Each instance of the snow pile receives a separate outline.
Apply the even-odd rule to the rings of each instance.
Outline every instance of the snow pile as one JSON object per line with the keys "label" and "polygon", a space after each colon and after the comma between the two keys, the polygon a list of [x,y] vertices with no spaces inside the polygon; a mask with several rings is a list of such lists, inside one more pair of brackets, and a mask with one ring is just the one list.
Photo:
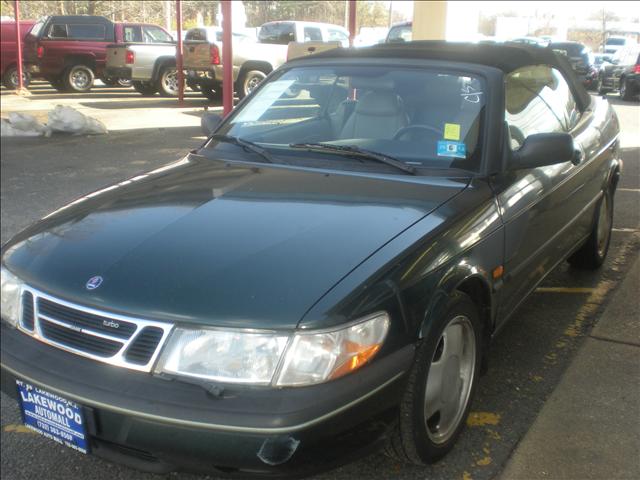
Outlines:
{"label": "snow pile", "polygon": [[93,118],[86,116],[74,109],[70,107],[58,105],[54,109],[48,113],[48,120],[47,127],[54,132],[64,132],[76,134],[107,134],[107,129],[103,123]]}
{"label": "snow pile", "polygon": [[36,118],[31,115],[11,112],[8,119],[1,119],[1,137],[34,136],[51,136],[52,132],[60,132],[71,133],[76,135],[85,134],[107,134],[107,129],[103,123],[93,118],[84,115],[71,107],[57,105],[52,111],[48,112],[48,121],[46,125],[41,124]]}
{"label": "snow pile", "polygon": [[1,119],[1,128],[0,137],[20,136],[39,136],[43,135],[50,136],[47,127],[42,124],[34,117],[30,115],[13,112],[11,112],[8,119]]}

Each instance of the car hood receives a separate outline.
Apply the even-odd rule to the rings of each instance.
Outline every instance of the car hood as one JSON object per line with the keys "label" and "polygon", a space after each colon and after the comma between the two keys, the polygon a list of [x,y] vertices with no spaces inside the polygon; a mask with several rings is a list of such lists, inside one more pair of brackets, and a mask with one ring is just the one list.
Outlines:
{"label": "car hood", "polygon": [[[466,187],[468,179],[355,173],[219,162],[191,155],[184,160],[88,195],[52,213],[8,243],[3,249],[3,264],[32,286],[72,302],[144,318],[246,328],[293,328],[312,305],[334,285],[380,247]],[[104,278],[98,289],[87,290],[87,281],[96,275]]]}

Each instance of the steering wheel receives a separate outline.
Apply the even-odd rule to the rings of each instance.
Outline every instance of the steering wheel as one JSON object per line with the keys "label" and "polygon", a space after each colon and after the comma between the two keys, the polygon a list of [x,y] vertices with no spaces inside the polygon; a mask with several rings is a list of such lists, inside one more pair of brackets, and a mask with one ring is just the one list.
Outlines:
{"label": "steering wheel", "polygon": [[429,132],[432,134],[437,134],[439,139],[443,134],[442,130],[432,126],[424,124],[416,124],[400,128],[393,136],[392,140],[397,140],[404,136],[407,133],[416,130],[424,130]]}

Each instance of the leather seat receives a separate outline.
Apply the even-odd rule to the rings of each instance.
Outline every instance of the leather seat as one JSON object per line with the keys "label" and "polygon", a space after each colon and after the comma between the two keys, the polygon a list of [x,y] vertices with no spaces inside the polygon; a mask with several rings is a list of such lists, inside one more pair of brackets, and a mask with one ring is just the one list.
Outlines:
{"label": "leather seat", "polygon": [[370,138],[391,139],[397,130],[408,125],[408,118],[401,100],[392,90],[371,90],[364,94],[358,101],[353,112],[346,122],[339,135],[340,139],[355,138]]}

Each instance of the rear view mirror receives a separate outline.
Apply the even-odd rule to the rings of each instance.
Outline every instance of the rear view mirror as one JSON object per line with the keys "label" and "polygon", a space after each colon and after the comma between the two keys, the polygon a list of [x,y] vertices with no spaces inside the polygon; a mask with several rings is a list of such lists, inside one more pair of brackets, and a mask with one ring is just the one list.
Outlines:
{"label": "rear view mirror", "polygon": [[571,135],[567,133],[542,133],[528,136],[525,140],[520,149],[512,153],[510,161],[510,169],[527,169],[567,162],[571,161],[575,162],[580,160],[578,151],[574,148],[573,139]]}
{"label": "rear view mirror", "polygon": [[210,136],[215,130],[221,122],[222,118],[220,115],[213,113],[205,112],[201,118],[201,127],[202,131],[206,136]]}

